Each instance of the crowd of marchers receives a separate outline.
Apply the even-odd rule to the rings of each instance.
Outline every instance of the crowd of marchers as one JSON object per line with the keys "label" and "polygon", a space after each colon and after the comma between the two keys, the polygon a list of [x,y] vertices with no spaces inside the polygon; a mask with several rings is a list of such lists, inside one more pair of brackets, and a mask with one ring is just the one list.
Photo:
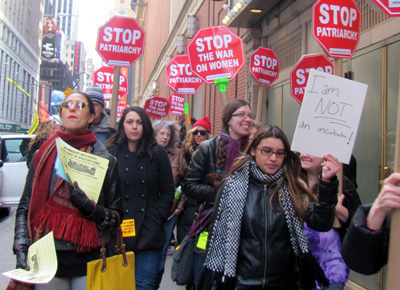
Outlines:
{"label": "crowd of marchers", "polygon": [[[212,135],[211,123],[207,116],[192,121],[192,127],[182,122],[158,120],[152,122],[143,108],[136,106],[125,108],[116,129],[110,127],[110,118],[106,111],[102,88],[94,86],[83,92],[71,92],[61,104],[59,115],[40,124],[28,148],[28,173],[24,190],[16,214],[13,250],[17,258],[17,268],[29,269],[27,258],[29,246],[51,231],[54,235],[58,265],[55,277],[47,284],[28,284],[11,279],[7,289],[87,289],[87,263],[98,259],[102,242],[106,242],[107,256],[115,256],[116,232],[122,226],[126,250],[135,252],[135,268],[133,273],[137,289],[158,290],[162,279],[171,279],[164,272],[166,258],[172,248],[175,253],[182,250],[179,245],[186,243],[184,258],[189,268],[182,284],[188,289],[344,289],[349,277],[349,268],[364,274],[376,273],[386,262],[391,211],[400,207],[400,174],[395,173],[386,179],[374,204],[362,206],[357,190],[355,158],[341,171],[341,165],[336,157],[328,152],[321,157],[291,151],[287,136],[279,127],[258,123],[248,102],[241,99],[230,100],[222,110],[222,130]],[[57,138],[61,139],[76,149],[105,158],[109,161],[98,201],[91,200],[76,182],[72,185],[56,174]],[[343,176],[340,183],[337,176],[341,172]]]}

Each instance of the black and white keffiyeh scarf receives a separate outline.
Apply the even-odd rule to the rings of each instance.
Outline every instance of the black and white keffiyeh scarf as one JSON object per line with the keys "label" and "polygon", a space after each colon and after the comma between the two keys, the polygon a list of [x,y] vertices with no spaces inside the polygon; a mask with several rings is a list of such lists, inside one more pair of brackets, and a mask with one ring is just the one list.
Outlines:
{"label": "black and white keffiyeh scarf", "polygon": [[[219,201],[218,207],[202,275],[200,285],[200,289],[208,289],[212,280],[216,280],[218,285],[218,289],[233,289],[236,275],[236,267],[240,240],[240,236],[243,213],[247,196],[250,177],[263,184],[271,184],[279,180],[284,174],[283,166],[273,175],[269,175],[262,172],[255,162],[251,161],[246,166],[232,174],[227,179]],[[303,224],[296,215],[291,197],[288,188],[286,181],[283,185],[283,189],[280,193],[286,221],[288,226],[292,248],[297,258],[301,260],[306,256],[313,256],[309,252],[307,235],[306,235]],[[312,265],[309,270],[313,272],[315,266],[317,266],[325,279],[319,282],[323,284],[329,283],[318,264],[314,259],[316,265]],[[315,287],[315,281],[320,277],[315,277],[312,282]],[[307,289],[308,285],[303,285]],[[317,272],[317,276],[321,274]]]}

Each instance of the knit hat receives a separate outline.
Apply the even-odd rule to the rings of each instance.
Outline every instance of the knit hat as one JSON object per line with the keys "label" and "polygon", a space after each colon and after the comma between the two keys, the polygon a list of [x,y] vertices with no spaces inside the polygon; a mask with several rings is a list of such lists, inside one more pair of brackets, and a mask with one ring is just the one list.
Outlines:
{"label": "knit hat", "polygon": [[87,88],[85,92],[90,98],[91,100],[100,104],[104,107],[104,96],[103,91],[101,87],[97,85],[93,85],[95,86],[89,87]]}
{"label": "knit hat", "polygon": [[193,128],[195,128],[197,126],[201,126],[208,130],[208,132],[211,132],[211,124],[209,118],[206,116],[202,118],[195,123],[194,122]]}

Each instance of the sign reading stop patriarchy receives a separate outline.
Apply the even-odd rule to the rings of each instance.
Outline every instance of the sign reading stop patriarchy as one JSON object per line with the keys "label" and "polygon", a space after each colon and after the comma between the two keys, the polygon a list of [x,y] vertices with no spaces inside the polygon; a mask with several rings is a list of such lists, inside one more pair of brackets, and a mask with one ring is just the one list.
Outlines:
{"label": "sign reading stop patriarchy", "polygon": [[[93,80],[94,84],[98,84],[102,87],[105,98],[106,99],[111,99],[112,94],[114,69],[115,68],[111,67],[104,66],[94,72],[94,78]],[[128,87],[127,80],[124,74],[120,73],[119,83],[119,85],[118,100],[128,94]]]}
{"label": "sign reading stop patriarchy", "polygon": [[291,94],[294,99],[301,104],[303,100],[308,79],[310,70],[315,69],[315,70],[331,74],[333,74],[333,66],[330,60],[323,54],[313,54],[309,55],[303,55],[291,71],[290,74],[290,82]]}
{"label": "sign reading stop patriarchy", "polygon": [[331,57],[344,58],[352,58],[360,39],[361,19],[361,13],[356,3],[352,0],[345,1],[331,0],[318,0],[313,6],[313,36]]}
{"label": "sign reading stop patriarchy", "polygon": [[200,87],[204,84],[203,80],[193,74],[190,68],[189,59],[187,55],[178,55],[173,58],[168,65],[166,70],[167,74],[167,82],[168,86],[172,88],[175,92],[185,94],[195,94]]}
{"label": "sign reading stop patriarchy", "polygon": [[377,4],[388,16],[393,17],[400,17],[400,1],[396,0],[373,0],[373,2]]}
{"label": "sign reading stop patriarchy", "polygon": [[173,94],[169,97],[170,109],[170,113],[173,115],[181,116],[184,115],[184,97],[181,95]]}
{"label": "sign reading stop patriarchy", "polygon": [[190,66],[192,71],[207,83],[214,83],[214,80],[223,78],[231,80],[235,77],[238,72],[245,63],[242,39],[226,27],[224,26],[215,26],[211,27],[205,28],[199,30],[188,45],[187,50]]}
{"label": "sign reading stop patriarchy", "polygon": [[251,56],[250,72],[255,78],[259,85],[269,86],[278,78],[279,70],[279,61],[276,55],[273,50],[264,47],[260,47],[255,50]]}
{"label": "sign reading stop patriarchy", "polygon": [[160,119],[166,117],[169,111],[170,104],[169,103],[165,98],[158,97],[154,97],[150,99],[149,99],[145,102],[145,106],[144,108],[148,115],[151,117],[156,119]]}
{"label": "sign reading stop patriarchy", "polygon": [[145,32],[134,18],[123,17],[119,16],[114,16],[105,24],[99,28],[96,46],[96,50],[102,58],[109,66],[128,67],[132,65],[143,53],[145,34]]}

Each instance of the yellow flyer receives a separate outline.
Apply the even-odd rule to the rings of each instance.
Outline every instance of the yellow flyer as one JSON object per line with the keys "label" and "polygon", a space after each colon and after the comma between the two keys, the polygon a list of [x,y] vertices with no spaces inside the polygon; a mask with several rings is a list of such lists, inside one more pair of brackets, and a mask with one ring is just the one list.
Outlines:
{"label": "yellow flyer", "polygon": [[[68,144],[60,138],[56,138],[56,142],[59,160],[62,166],[57,166],[57,174],[72,184],[76,181],[81,189],[85,192],[89,199],[91,199],[97,202],[104,180],[108,166],[109,160],[89,153],[78,150]],[[64,178],[66,174],[68,178]],[[64,173],[58,171],[64,171]]]}
{"label": "yellow flyer", "polygon": [[15,280],[35,284],[43,284],[47,283],[52,280],[56,273],[58,265],[56,252],[55,248],[53,232],[51,232],[46,235],[34,243],[29,247],[27,263],[30,269],[29,271],[21,269],[12,270],[2,274],[6,276]]}

